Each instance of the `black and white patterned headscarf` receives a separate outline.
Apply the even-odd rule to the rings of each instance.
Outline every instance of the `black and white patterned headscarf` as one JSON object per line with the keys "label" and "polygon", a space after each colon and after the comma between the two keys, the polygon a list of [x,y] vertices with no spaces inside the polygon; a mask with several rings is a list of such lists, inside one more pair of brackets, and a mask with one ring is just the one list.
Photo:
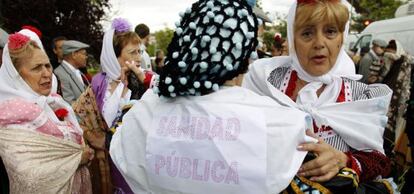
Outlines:
{"label": "black and white patterned headscarf", "polygon": [[248,60],[251,55],[258,55],[255,51],[257,44],[257,30],[258,22],[257,18],[250,7],[245,0],[200,0],[194,4],[184,12],[180,14],[182,20],[176,23],[177,27],[173,38],[168,48],[168,53],[163,71],[160,74],[158,80],[158,87],[154,87],[154,92],[166,97],[171,97],[191,95],[202,95],[217,91],[224,82],[246,72],[248,65]]}

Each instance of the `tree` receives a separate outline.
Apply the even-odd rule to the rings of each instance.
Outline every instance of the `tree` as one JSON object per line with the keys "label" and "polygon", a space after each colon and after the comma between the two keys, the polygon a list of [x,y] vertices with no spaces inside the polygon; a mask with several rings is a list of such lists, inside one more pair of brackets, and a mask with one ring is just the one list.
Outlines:
{"label": "tree", "polygon": [[164,53],[167,54],[167,48],[172,39],[175,31],[169,28],[165,28],[165,29],[157,31],[152,35],[155,37],[155,43],[151,44],[148,48],[148,53],[151,55],[155,55],[156,50],[163,50]]}
{"label": "tree", "polygon": [[54,37],[61,36],[65,36],[70,39],[78,40],[87,43],[91,45],[89,52],[96,57],[99,57],[100,52],[102,45],[103,32],[101,23],[100,23],[105,16],[105,11],[110,8],[109,0],[73,0],[69,1],[49,0],[34,0],[30,1],[22,0],[0,0],[0,23],[10,32],[15,32],[20,30],[23,25],[30,25],[39,29],[43,33],[42,41],[46,50],[50,57],[54,57],[52,50],[52,41]]}
{"label": "tree", "polygon": [[373,21],[388,19],[393,18],[396,10],[403,2],[404,1],[398,0],[379,0],[375,1],[369,0],[348,0],[353,6],[358,14],[357,16],[353,17],[354,24],[352,25],[352,29],[360,32],[367,26],[363,25],[363,22],[368,20]]}

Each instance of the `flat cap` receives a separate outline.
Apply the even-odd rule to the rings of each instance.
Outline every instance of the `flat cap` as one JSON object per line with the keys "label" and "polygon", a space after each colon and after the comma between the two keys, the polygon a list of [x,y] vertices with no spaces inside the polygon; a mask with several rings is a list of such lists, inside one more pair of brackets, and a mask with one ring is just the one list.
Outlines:
{"label": "flat cap", "polygon": [[383,48],[387,47],[388,43],[385,41],[381,39],[374,39],[372,43],[378,46]]}
{"label": "flat cap", "polygon": [[72,40],[65,40],[62,45],[63,56],[82,49],[89,48],[89,45],[81,42],[80,41]]}

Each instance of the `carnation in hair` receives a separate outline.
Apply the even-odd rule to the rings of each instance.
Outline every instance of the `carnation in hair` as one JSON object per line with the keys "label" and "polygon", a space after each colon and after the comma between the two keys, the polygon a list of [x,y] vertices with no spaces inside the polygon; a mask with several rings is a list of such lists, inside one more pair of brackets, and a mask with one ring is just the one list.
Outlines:
{"label": "carnation in hair", "polygon": [[30,38],[29,37],[19,33],[15,33],[11,35],[10,35],[8,39],[8,48],[11,50],[17,50],[23,48],[26,44],[30,42]]}
{"label": "carnation in hair", "polygon": [[132,27],[131,26],[127,20],[122,18],[117,18],[115,19],[114,19],[112,23],[112,27],[115,31],[120,33],[125,32],[126,32],[130,31]]}

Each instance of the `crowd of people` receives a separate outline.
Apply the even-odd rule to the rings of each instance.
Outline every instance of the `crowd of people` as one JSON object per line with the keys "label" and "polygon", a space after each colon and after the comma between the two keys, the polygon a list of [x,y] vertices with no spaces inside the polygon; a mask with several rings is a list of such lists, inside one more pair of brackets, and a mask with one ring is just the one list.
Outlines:
{"label": "crowd of people", "polygon": [[[84,71],[87,64],[89,44],[59,36],[53,40],[53,50],[57,61],[51,61],[44,50],[39,30],[32,27],[8,34],[0,30],[0,110],[0,193],[116,193],[197,194],[218,193],[259,194],[282,193],[292,194],[307,193],[398,193],[395,174],[405,174],[406,182],[414,180],[410,149],[413,139],[414,106],[412,69],[414,58],[405,51],[397,40],[374,40],[372,48],[356,65],[342,46],[349,32],[350,6],[346,0],[298,0],[293,3],[287,17],[287,37],[283,38],[280,33],[275,34],[270,54],[261,53],[260,32],[266,19],[254,7],[254,1],[238,0],[198,0],[182,13],[166,53],[158,51],[153,62],[146,50],[149,45],[150,30],[144,23],[133,28],[126,19],[116,18],[104,33],[100,61],[101,71],[92,77]],[[414,192],[407,183],[402,189],[402,193]]]}

